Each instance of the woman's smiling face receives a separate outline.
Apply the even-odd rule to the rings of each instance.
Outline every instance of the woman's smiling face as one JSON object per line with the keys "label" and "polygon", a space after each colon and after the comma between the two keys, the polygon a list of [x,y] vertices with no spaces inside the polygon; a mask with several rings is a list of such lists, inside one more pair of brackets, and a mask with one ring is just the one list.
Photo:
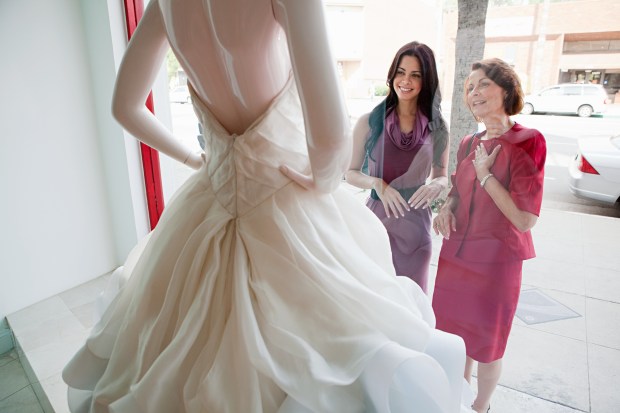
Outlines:
{"label": "woman's smiling face", "polygon": [[408,100],[416,100],[422,88],[422,75],[420,62],[417,57],[405,55],[402,58],[396,72],[393,82],[393,87],[398,97],[399,101]]}
{"label": "woman's smiling face", "polygon": [[506,93],[502,88],[489,78],[486,75],[483,70],[479,69],[472,72],[467,79],[466,86],[466,101],[470,109],[476,118],[482,120],[490,115],[506,115],[504,104]]}

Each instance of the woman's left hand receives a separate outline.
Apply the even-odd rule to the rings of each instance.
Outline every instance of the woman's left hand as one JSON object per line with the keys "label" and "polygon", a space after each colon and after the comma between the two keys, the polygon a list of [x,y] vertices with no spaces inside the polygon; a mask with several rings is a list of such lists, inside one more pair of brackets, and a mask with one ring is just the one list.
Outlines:
{"label": "woman's left hand", "polygon": [[490,154],[487,151],[482,143],[476,147],[475,152],[475,157],[472,161],[474,167],[476,172],[477,177],[479,180],[483,178],[490,173],[490,170],[493,165],[498,154],[501,149],[501,145],[497,145]]}
{"label": "woman's left hand", "polygon": [[408,201],[409,205],[415,209],[431,207],[430,206],[432,203],[441,193],[444,189],[443,185],[437,182],[432,181],[425,185],[421,186],[411,197]]}

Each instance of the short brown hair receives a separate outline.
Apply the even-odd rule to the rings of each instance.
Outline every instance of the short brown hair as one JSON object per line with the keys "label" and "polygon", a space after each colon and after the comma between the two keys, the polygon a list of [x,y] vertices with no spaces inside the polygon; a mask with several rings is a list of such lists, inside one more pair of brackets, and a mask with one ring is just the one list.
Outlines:
{"label": "short brown hair", "polygon": [[[524,96],[519,77],[511,66],[503,60],[496,58],[491,58],[472,63],[472,71],[481,70],[485,73],[485,75],[499,86],[506,92],[506,97],[503,106],[506,113],[510,116],[520,113],[523,108],[524,102]],[[464,95],[466,100],[467,91],[466,80]]]}

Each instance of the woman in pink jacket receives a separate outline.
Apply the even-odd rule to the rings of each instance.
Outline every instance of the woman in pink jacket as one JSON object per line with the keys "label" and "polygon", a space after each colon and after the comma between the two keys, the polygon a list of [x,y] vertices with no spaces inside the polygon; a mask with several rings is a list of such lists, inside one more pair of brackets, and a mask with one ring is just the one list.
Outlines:
{"label": "woman in pink jacket", "polygon": [[501,374],[501,363],[519,297],[523,260],[535,257],[530,230],[537,221],[542,201],[546,146],[544,136],[536,130],[527,128],[512,121],[510,116],[519,113],[523,106],[523,92],[517,75],[511,67],[500,59],[488,59],[473,64],[471,73],[465,83],[465,100],[476,119],[484,124],[486,130],[464,137],[458,150],[456,171],[452,178],[453,186],[446,202],[433,222],[434,232],[443,234],[444,240],[440,255],[433,299],[433,306],[437,319],[437,328],[460,336],[465,340],[467,357],[465,379],[470,382],[474,361],[478,362],[478,394],[473,406],[476,412],[490,411],[490,399]]}

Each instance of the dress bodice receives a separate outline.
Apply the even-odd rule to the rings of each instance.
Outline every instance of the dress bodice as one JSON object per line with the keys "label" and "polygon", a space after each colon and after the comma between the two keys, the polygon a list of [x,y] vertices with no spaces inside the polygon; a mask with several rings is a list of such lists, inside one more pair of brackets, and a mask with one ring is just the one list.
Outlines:
{"label": "dress bodice", "polygon": [[[426,117],[419,112],[417,119],[424,118],[423,122],[419,122],[416,126],[422,129],[421,135],[410,148],[404,149],[394,144],[388,135],[387,128],[389,123],[387,119],[382,133],[373,149],[369,162],[369,172],[371,176],[381,177],[393,187],[399,189],[416,187],[424,184],[431,172],[433,152],[433,145],[431,135]],[[397,119],[391,121],[396,123],[395,127],[399,128]],[[394,117],[393,111],[388,117]]]}
{"label": "dress bodice", "polygon": [[206,146],[206,163],[202,171],[207,174],[217,198],[223,207],[234,216],[241,216],[268,198],[274,193],[291,182],[278,168],[285,162],[297,169],[304,171],[309,169],[303,114],[293,78],[291,77],[280,94],[276,96],[266,112],[262,115],[242,134],[230,134],[215,117],[197,95],[190,84],[189,88],[194,104],[194,109],[203,127]]}

